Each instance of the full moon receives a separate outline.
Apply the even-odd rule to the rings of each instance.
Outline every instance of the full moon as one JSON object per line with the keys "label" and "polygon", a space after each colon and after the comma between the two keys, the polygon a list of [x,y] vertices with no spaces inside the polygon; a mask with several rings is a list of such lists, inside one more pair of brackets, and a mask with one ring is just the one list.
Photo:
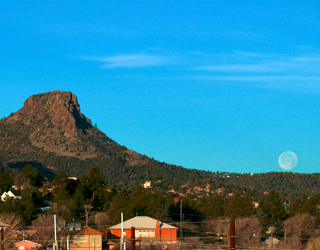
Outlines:
{"label": "full moon", "polygon": [[291,170],[295,168],[298,162],[298,158],[296,154],[290,151],[286,151],[281,154],[279,158],[279,164],[282,169],[287,170]]}

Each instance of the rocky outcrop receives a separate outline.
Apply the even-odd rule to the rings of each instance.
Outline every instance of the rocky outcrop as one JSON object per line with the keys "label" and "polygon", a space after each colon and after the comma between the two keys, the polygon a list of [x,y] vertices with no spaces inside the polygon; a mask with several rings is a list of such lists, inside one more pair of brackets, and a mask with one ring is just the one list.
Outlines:
{"label": "rocky outcrop", "polygon": [[81,113],[79,104],[76,96],[70,92],[53,91],[41,94],[34,95],[25,100],[23,107],[19,110],[8,117],[0,120],[0,160],[6,167],[13,162],[21,162],[36,161],[60,168],[60,162],[70,161],[66,165],[79,164],[83,164],[78,160],[106,163],[110,165],[132,167],[146,164],[150,161],[148,158],[128,149],[112,140],[105,134],[97,128],[93,126],[90,120]]}
{"label": "rocky outcrop", "polygon": [[53,125],[59,128],[64,132],[66,136],[74,136],[77,134],[77,130],[80,129],[84,130],[92,126],[91,121],[83,115],[80,111],[80,107],[77,100],[76,96],[70,92],[53,91],[47,93],[35,95],[32,96],[25,101],[22,109],[18,111],[16,115],[20,117],[23,113],[23,116],[30,118],[25,121],[44,119],[46,117],[50,117]]}
{"label": "rocky outcrop", "polygon": [[[32,145],[47,152],[60,156],[67,156],[76,157],[82,159],[97,157],[95,144],[89,142],[93,132],[89,130],[93,128],[91,121],[80,112],[80,107],[78,103],[77,98],[73,93],[69,92],[54,91],[41,94],[33,95],[26,100],[23,107],[15,113],[11,115],[4,121],[12,125],[12,128],[16,128],[17,134],[24,134],[24,138],[28,137]],[[22,130],[17,128],[18,124],[23,124],[25,131],[27,128],[29,132],[26,135]],[[108,141],[109,139],[104,135],[103,137]],[[96,139],[101,141],[101,138]]]}

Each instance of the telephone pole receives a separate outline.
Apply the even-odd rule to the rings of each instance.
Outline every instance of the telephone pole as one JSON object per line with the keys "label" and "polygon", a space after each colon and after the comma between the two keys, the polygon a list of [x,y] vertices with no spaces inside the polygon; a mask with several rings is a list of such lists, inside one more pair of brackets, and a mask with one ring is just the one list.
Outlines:
{"label": "telephone pole", "polygon": [[235,246],[235,220],[231,220],[230,223],[230,249],[236,249]]}
{"label": "telephone pole", "polygon": [[180,200],[180,240],[182,240],[182,200]]}
{"label": "telephone pole", "polygon": [[1,250],[4,250],[4,230],[2,226],[1,228],[1,234],[0,232],[1,236]]}

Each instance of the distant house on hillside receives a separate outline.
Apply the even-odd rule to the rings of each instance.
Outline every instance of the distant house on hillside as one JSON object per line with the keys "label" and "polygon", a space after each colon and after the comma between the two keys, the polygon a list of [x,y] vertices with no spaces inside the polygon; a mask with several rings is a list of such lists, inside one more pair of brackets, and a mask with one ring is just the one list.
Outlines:
{"label": "distant house on hillside", "polygon": [[258,208],[259,207],[259,203],[257,202],[252,202],[252,203],[254,207],[254,208]]}
{"label": "distant house on hillside", "polygon": [[1,196],[1,200],[4,201],[5,201],[7,197],[13,197],[15,199],[21,199],[22,191],[18,190],[16,190],[13,188],[11,188],[8,192],[4,192]]}
{"label": "distant house on hillside", "polygon": [[[160,222],[160,221],[147,216],[137,216],[123,222],[123,236],[127,239],[131,239],[131,228],[134,227],[135,229],[135,239],[146,239],[152,241],[164,241],[169,243],[173,243],[177,242],[177,227],[172,226],[166,223]],[[108,238],[117,239],[121,238],[121,223],[108,228]]]}
{"label": "distant house on hillside", "polygon": [[144,185],[143,183],[144,188],[151,188],[151,181],[145,181]]}

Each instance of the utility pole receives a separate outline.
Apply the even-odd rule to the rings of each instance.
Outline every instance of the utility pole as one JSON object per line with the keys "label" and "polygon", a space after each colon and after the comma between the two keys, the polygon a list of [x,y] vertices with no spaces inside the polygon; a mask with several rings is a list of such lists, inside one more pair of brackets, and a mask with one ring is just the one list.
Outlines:
{"label": "utility pole", "polygon": [[53,249],[58,249],[57,236],[56,221],[56,215],[54,215],[54,230],[55,244],[54,242],[55,248]]}
{"label": "utility pole", "polygon": [[1,250],[4,250],[4,230],[2,226],[1,229]]}
{"label": "utility pole", "polygon": [[230,249],[235,249],[233,250],[237,249],[235,247],[235,220],[231,220],[230,223]]}
{"label": "utility pole", "polygon": [[287,240],[286,227],[285,228],[285,247],[286,249]]}
{"label": "utility pole", "polygon": [[135,250],[135,227],[131,227],[131,250]]}
{"label": "utility pole", "polygon": [[123,244],[122,246],[123,242],[123,212],[121,212],[121,233],[120,246],[120,250],[124,249],[123,248]]}
{"label": "utility pole", "polygon": [[301,244],[302,246],[301,242],[302,244],[301,233],[301,229],[299,230],[300,234],[299,242],[300,248],[298,249],[301,249]]}
{"label": "utility pole", "polygon": [[182,240],[182,200],[180,200],[180,240]]}

